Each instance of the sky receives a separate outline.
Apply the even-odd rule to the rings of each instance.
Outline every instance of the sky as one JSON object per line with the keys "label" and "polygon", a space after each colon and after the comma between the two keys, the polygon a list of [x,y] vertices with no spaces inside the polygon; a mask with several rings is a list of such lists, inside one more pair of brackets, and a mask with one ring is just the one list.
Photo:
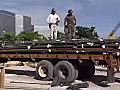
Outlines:
{"label": "sky", "polygon": [[[56,13],[60,16],[61,20],[59,25],[62,27],[63,26],[63,22],[64,18],[67,13],[68,9],[72,9],[76,17],[77,21],[77,26],[92,27],[92,26],[96,27],[96,32],[98,32],[99,36],[102,38],[108,38],[109,33],[110,33],[115,26],[120,20],[120,0],[0,0],[0,9],[2,10],[6,10],[19,14],[23,14],[32,18],[32,24],[38,25],[47,26],[46,18],[47,18],[50,13],[52,8],[54,8],[56,9]],[[119,28],[117,32],[116,30],[115,36],[118,37],[120,36],[120,31]]]}

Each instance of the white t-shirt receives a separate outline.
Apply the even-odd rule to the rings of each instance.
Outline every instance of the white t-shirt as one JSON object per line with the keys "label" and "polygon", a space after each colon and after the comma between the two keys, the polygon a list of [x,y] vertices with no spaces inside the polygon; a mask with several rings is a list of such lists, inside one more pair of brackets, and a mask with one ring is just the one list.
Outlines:
{"label": "white t-shirt", "polygon": [[53,23],[54,24],[59,20],[60,22],[60,17],[56,14],[52,15],[54,14],[50,14],[47,19],[48,24],[49,23]]}

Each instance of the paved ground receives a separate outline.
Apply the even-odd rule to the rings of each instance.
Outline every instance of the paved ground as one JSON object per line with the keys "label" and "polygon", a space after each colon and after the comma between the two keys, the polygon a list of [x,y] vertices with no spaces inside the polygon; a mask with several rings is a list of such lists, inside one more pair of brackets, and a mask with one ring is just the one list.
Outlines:
{"label": "paved ground", "polygon": [[[51,81],[41,81],[36,79],[35,74],[35,68],[31,68],[27,66],[13,66],[9,67],[6,67],[5,82],[5,90],[66,90],[65,88],[67,87],[54,87],[52,88],[50,87]],[[100,82],[103,80],[106,80],[106,68],[100,67],[96,67],[97,69],[95,73],[95,75],[91,81],[89,81],[90,86],[88,87],[90,88],[82,88],[82,90],[120,90],[120,73],[117,73],[115,76],[117,80],[117,82],[109,84],[107,87],[104,87],[100,86]],[[77,80],[76,82],[78,82]],[[102,69],[104,70],[101,70]]]}

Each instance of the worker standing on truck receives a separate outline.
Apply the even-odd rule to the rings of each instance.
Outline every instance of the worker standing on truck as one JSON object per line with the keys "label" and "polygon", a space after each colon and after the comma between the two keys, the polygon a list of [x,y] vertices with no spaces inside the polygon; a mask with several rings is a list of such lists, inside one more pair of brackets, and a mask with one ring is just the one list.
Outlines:
{"label": "worker standing on truck", "polygon": [[51,14],[48,16],[47,21],[49,25],[50,33],[50,38],[53,39],[57,39],[57,30],[58,32],[57,28],[59,21],[60,23],[60,18],[56,13],[55,9],[54,7],[51,11]]}
{"label": "worker standing on truck", "polygon": [[71,8],[70,10],[69,8],[68,13],[65,18],[64,21],[64,27],[65,31],[64,29],[66,36],[67,34],[66,38],[67,36],[67,39],[74,39],[75,37],[75,31],[76,19],[74,15],[73,16],[73,12]]}

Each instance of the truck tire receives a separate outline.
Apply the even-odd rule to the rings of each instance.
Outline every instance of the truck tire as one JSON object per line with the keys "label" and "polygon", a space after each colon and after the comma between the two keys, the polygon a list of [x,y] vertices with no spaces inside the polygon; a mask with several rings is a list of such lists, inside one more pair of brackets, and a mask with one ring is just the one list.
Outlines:
{"label": "truck tire", "polygon": [[54,68],[54,74],[55,78],[58,77],[60,77],[61,80],[59,81],[64,82],[68,82],[66,83],[72,82],[76,79],[78,75],[75,74],[78,74],[77,71],[76,72],[73,66],[70,62],[66,61],[61,61],[57,63]]}
{"label": "truck tire", "polygon": [[79,74],[78,78],[81,79],[85,80],[83,79],[89,79],[93,77],[95,72],[95,66],[93,65],[88,66],[84,65],[83,65],[79,67],[79,71],[78,74],[79,72],[78,76]]}
{"label": "truck tire", "polygon": [[79,70],[75,69],[75,76],[73,80],[76,80],[78,77],[78,71]]}
{"label": "truck tire", "polygon": [[37,78],[40,80],[45,80],[43,81],[50,80],[53,76],[53,67],[52,63],[46,60],[43,60],[41,61],[37,64],[36,71]]}

